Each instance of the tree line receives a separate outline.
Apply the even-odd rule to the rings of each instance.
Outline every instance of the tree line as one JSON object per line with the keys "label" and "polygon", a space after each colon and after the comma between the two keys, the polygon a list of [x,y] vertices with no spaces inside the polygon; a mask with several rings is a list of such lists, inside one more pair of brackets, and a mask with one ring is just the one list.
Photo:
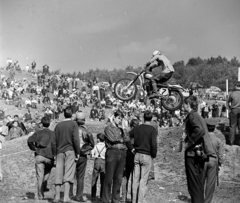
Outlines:
{"label": "tree line", "polygon": [[[182,61],[175,62],[173,65],[175,72],[169,83],[174,84],[181,84],[184,88],[188,88],[191,82],[197,82],[205,88],[212,86],[216,86],[220,88],[224,91],[226,90],[226,78],[229,82],[229,89],[232,89],[234,87],[234,83],[238,80],[238,67],[240,67],[240,61],[235,57],[229,60],[224,57],[219,56],[217,57],[213,57],[206,59],[202,59],[199,57],[194,58],[190,58],[186,64]],[[106,81],[111,83],[115,82],[121,78],[126,77],[126,73],[131,71],[136,72],[140,72],[142,69],[142,67],[133,68],[133,67],[129,65],[124,69],[112,69],[114,70],[100,69],[96,68],[95,70],[91,69],[86,72],[76,72],[64,74],[72,77],[76,77],[82,80],[93,80],[97,78],[99,82],[100,81]],[[61,70],[56,70],[59,72]],[[56,73],[56,71],[53,72]]]}

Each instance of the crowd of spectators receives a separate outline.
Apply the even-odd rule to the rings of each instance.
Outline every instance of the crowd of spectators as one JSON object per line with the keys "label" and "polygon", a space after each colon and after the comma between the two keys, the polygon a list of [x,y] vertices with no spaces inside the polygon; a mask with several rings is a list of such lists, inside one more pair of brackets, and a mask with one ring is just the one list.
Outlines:
{"label": "crowd of spectators", "polygon": [[[160,128],[181,126],[186,116],[184,109],[171,112],[161,108],[161,106],[153,100],[147,106],[141,99],[125,102],[118,100],[110,93],[106,95],[106,88],[102,88],[100,83],[94,81],[91,85],[77,78],[61,75],[50,75],[42,72],[36,73],[36,80],[28,81],[26,79],[16,80],[10,68],[11,77],[1,76],[1,98],[9,105],[14,105],[19,109],[23,108],[27,111],[21,118],[17,115],[5,115],[4,108],[0,112],[0,118],[3,122],[1,135],[10,140],[32,133],[28,140],[29,148],[35,152],[36,168],[38,187],[38,198],[43,200],[48,177],[54,164],[56,165],[56,175],[55,186],[56,194],[53,202],[60,202],[60,188],[64,185],[64,202],[69,202],[71,198],[84,203],[88,199],[83,195],[84,189],[84,179],[88,157],[95,158],[92,178],[91,199],[96,201],[96,184],[99,174],[101,180],[100,197],[103,202],[109,202],[109,197],[112,192],[112,202],[119,202],[122,196],[122,202],[127,202],[128,183],[131,176],[131,202],[145,202],[146,191],[150,172],[153,168],[153,161],[157,153],[157,136]],[[199,110],[203,118],[226,116],[226,107],[220,105],[216,102],[211,105],[203,101],[199,104]],[[97,134],[97,144],[95,145],[92,133],[86,128],[85,123],[88,118],[92,121],[104,122],[107,126],[103,133]],[[86,106],[91,106],[90,114],[86,116],[82,111]],[[53,120],[57,122],[54,132],[48,129]],[[75,177],[77,184],[76,196],[74,195],[73,186]],[[46,139],[43,133],[51,135],[53,139]],[[59,120],[60,114],[64,114],[65,120]],[[106,109],[111,109],[107,116]],[[119,192],[122,185],[122,195]],[[46,171],[48,176],[44,177]]]}

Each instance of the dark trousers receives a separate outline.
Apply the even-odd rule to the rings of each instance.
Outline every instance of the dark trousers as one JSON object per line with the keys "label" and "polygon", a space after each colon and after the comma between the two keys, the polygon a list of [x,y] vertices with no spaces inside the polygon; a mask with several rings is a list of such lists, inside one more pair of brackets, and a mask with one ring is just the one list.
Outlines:
{"label": "dark trousers", "polygon": [[110,198],[111,192],[112,189],[112,203],[119,203],[120,199],[120,189],[122,182],[123,173],[125,165],[126,159],[126,152],[125,150],[117,149],[113,149],[109,148],[111,149],[107,149],[105,159],[106,164],[105,162],[106,175],[104,183],[103,192],[103,201],[104,203],[108,203]]}
{"label": "dark trousers", "polygon": [[[167,81],[172,77],[173,73],[174,72],[171,72],[167,73],[162,73],[154,77],[150,78],[151,83],[153,88],[153,92],[155,92],[156,94],[157,90],[157,83],[163,83]],[[152,74],[151,72],[150,74]]]}
{"label": "dark trousers", "polygon": [[203,182],[204,182],[206,186],[205,187],[205,198],[204,203],[211,203],[212,201],[213,195],[215,188],[215,184],[217,176],[218,165],[218,161],[217,158],[211,157],[210,156],[208,162],[205,163],[204,169],[204,173],[203,178],[204,178]]}
{"label": "dark trousers", "polygon": [[76,171],[77,185],[76,196],[77,198],[81,198],[83,196],[84,184],[84,179],[87,163],[87,156],[82,156],[81,154],[80,158],[77,163],[76,167]]}
{"label": "dark trousers", "polygon": [[204,201],[204,186],[203,179],[204,163],[203,161],[199,161],[197,158],[193,157],[187,157],[185,154],[185,167],[187,179],[187,184],[189,193],[191,197],[191,203],[203,203]]}
{"label": "dark trousers", "polygon": [[234,144],[235,138],[236,129],[237,125],[239,130],[240,128],[240,108],[235,108],[237,109],[232,109],[229,114],[230,126],[229,125],[230,129],[230,133],[229,135],[230,143],[233,144]]}
{"label": "dark trousers", "polygon": [[122,183],[122,198],[123,200],[127,200],[128,187],[128,183],[131,175],[131,201],[133,196],[132,190],[133,178],[134,162],[134,155],[129,149],[127,152],[126,161],[125,170],[124,168]]}
{"label": "dark trousers", "polygon": [[97,187],[97,183],[99,175],[100,175],[100,196],[102,199],[103,193],[103,187],[105,176],[105,160],[101,158],[95,158],[93,171],[92,176],[91,193],[91,197],[94,198],[96,197]]}

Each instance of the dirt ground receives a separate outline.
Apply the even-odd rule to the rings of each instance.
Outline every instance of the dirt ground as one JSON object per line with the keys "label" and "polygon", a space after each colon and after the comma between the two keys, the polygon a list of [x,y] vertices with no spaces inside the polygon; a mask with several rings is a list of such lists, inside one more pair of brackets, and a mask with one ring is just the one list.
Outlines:
{"label": "dirt ground", "polygon": [[[54,169],[53,169],[48,186],[51,190],[45,194],[48,199],[43,201],[39,201],[35,200],[36,194],[36,182],[34,164],[34,158],[33,153],[29,151],[26,143],[28,136],[26,136],[10,141],[6,142],[1,154],[2,158],[3,180],[0,184],[0,203],[14,203],[23,202],[27,203],[34,202],[51,202],[54,194],[54,188],[53,184],[54,176]],[[162,129],[158,138],[158,154],[155,160],[155,180],[149,181],[149,188],[147,194],[147,201],[150,203],[163,202],[161,203],[174,202],[178,203],[185,202],[190,202],[189,194],[187,190],[185,173],[184,168],[183,153],[177,152],[178,146],[178,142],[181,132],[181,127],[170,129]],[[240,148],[237,146],[225,146],[225,164],[221,173],[220,180],[220,186],[216,188],[214,195],[213,203],[236,203],[240,202],[240,195],[239,191],[240,187],[240,162],[239,158]],[[92,159],[88,159],[87,171],[85,177],[85,185],[84,192],[88,198],[90,195],[90,186],[93,163]],[[87,125],[94,134],[103,131],[104,127],[104,123],[91,123]],[[220,138],[224,139],[223,134],[222,137]]]}
{"label": "dirt ground", "polygon": [[[34,154],[28,149],[27,142],[28,135],[17,139],[5,142],[1,151],[0,149],[0,160],[2,165],[3,179],[0,183],[0,203],[21,203],[44,202],[52,202],[54,194],[54,187],[53,183],[54,179],[54,169],[53,169],[50,177],[48,186],[50,190],[45,195],[47,199],[40,201],[36,200],[36,182],[34,160]],[[147,200],[148,203],[177,203],[190,202],[190,198],[187,189],[184,165],[184,157],[183,152],[179,153],[178,150],[178,142],[181,136],[181,127],[175,127],[177,128],[165,129],[161,129],[158,138],[158,153],[154,163],[155,169],[155,180],[150,180],[148,185]],[[240,147],[224,145],[224,164],[220,172],[220,186],[216,188],[214,195],[213,203],[240,203],[240,155]],[[93,160],[89,158],[85,178],[84,192],[88,198],[90,196],[90,187],[93,164]],[[99,132],[103,131],[105,126],[105,122],[94,122],[87,120],[87,125],[94,135]],[[28,111],[25,109],[19,110],[13,106],[6,105],[3,100],[0,100],[0,106],[7,109],[5,114],[17,114],[22,115]],[[221,127],[223,131],[224,135],[219,132],[219,136],[223,143],[226,143],[225,138],[228,138],[228,127]],[[221,126],[227,126],[228,120],[219,118],[219,122],[224,124]],[[88,116],[90,108],[82,109]],[[99,189],[97,194],[99,197]],[[90,199],[87,203],[91,203]],[[55,124],[51,127],[53,128]]]}

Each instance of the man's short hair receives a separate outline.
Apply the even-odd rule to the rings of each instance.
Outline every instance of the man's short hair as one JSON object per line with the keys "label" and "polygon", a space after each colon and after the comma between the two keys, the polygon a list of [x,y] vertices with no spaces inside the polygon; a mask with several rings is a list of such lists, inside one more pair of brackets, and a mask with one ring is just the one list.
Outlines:
{"label": "man's short hair", "polygon": [[43,126],[44,127],[48,128],[50,125],[50,118],[45,116],[46,117],[42,117],[41,122]]}
{"label": "man's short hair", "polygon": [[70,107],[66,107],[64,110],[64,117],[67,118],[71,118],[72,116],[72,108]]}
{"label": "man's short hair", "polygon": [[19,118],[19,116],[18,115],[14,115],[14,119],[15,117]]}
{"label": "man's short hair", "polygon": [[124,116],[122,112],[118,110],[119,111],[114,112],[114,117],[117,118],[115,117],[119,117],[123,118]]}
{"label": "man's short hair", "polygon": [[138,119],[134,118],[130,121],[130,127],[133,128],[136,126],[138,126],[140,122]]}
{"label": "man's short hair", "polygon": [[98,139],[102,142],[104,142],[105,138],[105,134],[103,133],[98,133],[97,135],[97,139]]}
{"label": "man's short hair", "polygon": [[215,130],[215,126],[213,126],[207,125],[208,131],[210,132],[214,132]]}
{"label": "man's short hair", "polygon": [[152,112],[150,111],[146,111],[144,114],[143,119],[144,117],[144,121],[151,121],[153,116]]}
{"label": "man's short hair", "polygon": [[198,100],[196,96],[191,95],[189,96],[184,99],[184,103],[187,104],[189,104],[192,109],[196,111],[198,110]]}

